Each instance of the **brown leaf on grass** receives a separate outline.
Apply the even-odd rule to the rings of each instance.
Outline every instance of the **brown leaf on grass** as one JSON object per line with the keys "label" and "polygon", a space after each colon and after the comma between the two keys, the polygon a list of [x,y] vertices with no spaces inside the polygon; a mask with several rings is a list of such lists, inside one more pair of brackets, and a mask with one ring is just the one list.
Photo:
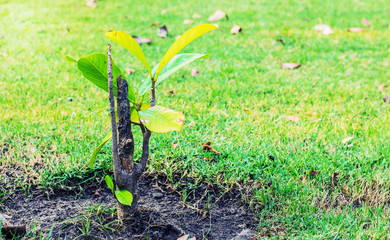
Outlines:
{"label": "brown leaf on grass", "polygon": [[275,41],[279,42],[283,45],[285,45],[285,43],[283,39],[281,38],[280,38]]}
{"label": "brown leaf on grass", "polygon": [[166,38],[168,33],[167,27],[165,25],[161,27],[159,29],[158,27],[157,36],[158,36],[162,38]]}
{"label": "brown leaf on grass", "polygon": [[350,28],[348,28],[348,32],[364,32],[365,30],[365,29],[354,27]]}
{"label": "brown leaf on grass", "polygon": [[363,25],[367,27],[371,26],[371,24],[367,19],[363,18],[362,21]]}
{"label": "brown leaf on grass", "polygon": [[191,25],[193,22],[193,20],[187,19],[183,21],[183,24],[187,25]]}
{"label": "brown leaf on grass", "polygon": [[152,39],[151,38],[141,37],[136,36],[132,36],[137,43],[140,44],[148,43],[152,42]]}
{"label": "brown leaf on grass", "polygon": [[160,23],[158,22],[153,22],[151,25],[152,27],[160,25]]}
{"label": "brown leaf on grass", "polygon": [[382,84],[378,87],[378,90],[383,91],[387,86],[388,85]]}
{"label": "brown leaf on grass", "polygon": [[130,68],[126,68],[125,70],[128,75],[130,75],[136,72],[135,71],[135,70]]}
{"label": "brown leaf on grass", "polygon": [[204,152],[209,151],[211,151],[215,153],[216,154],[221,154],[221,153],[217,151],[212,147],[211,146],[211,142],[207,142],[203,144],[203,148],[202,149]]}
{"label": "brown leaf on grass", "polygon": [[86,0],[86,5],[93,8],[96,8],[97,2],[97,0]]}
{"label": "brown leaf on grass", "polygon": [[201,15],[197,14],[199,13],[194,13],[192,17],[192,18],[197,19],[197,18],[201,18]]}
{"label": "brown leaf on grass", "polygon": [[237,25],[235,25],[231,28],[230,32],[233,34],[236,34],[242,31],[242,27]]}
{"label": "brown leaf on grass", "polygon": [[199,75],[200,72],[199,72],[197,68],[192,68],[191,75],[195,77]]}
{"label": "brown leaf on grass", "polygon": [[320,173],[320,171],[314,171],[312,170],[309,172],[310,176],[314,176]]}
{"label": "brown leaf on grass", "polygon": [[347,137],[343,139],[342,142],[344,144],[352,140],[354,138],[352,137]]}
{"label": "brown leaf on grass", "polygon": [[175,141],[173,141],[172,144],[172,148],[175,149],[176,149],[176,148],[179,144],[180,143],[175,143]]}
{"label": "brown leaf on grass", "polygon": [[283,69],[296,69],[302,66],[300,65],[302,64],[290,63],[283,63],[281,64]]}
{"label": "brown leaf on grass", "polygon": [[225,17],[228,19],[228,17],[223,11],[219,10],[218,10],[208,18],[208,21],[217,21]]}
{"label": "brown leaf on grass", "polygon": [[387,103],[385,102],[390,102],[390,98],[387,94],[383,99],[384,102]]}
{"label": "brown leaf on grass", "polygon": [[292,116],[288,116],[284,117],[286,118],[286,120],[295,122],[299,122],[299,116],[296,114]]}
{"label": "brown leaf on grass", "polygon": [[332,175],[331,180],[333,186],[337,185],[336,184],[335,182],[337,181],[337,176],[338,178],[339,173],[334,172]]}
{"label": "brown leaf on grass", "polygon": [[214,160],[213,158],[201,158],[206,161],[210,161],[210,162]]}

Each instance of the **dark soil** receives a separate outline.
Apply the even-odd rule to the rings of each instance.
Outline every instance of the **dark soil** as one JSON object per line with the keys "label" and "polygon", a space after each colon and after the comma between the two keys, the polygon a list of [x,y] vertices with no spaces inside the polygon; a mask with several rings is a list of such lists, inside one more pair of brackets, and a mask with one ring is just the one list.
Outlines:
{"label": "dark soil", "polygon": [[197,239],[219,239],[224,240],[231,239],[243,230],[254,226],[255,222],[252,214],[248,207],[239,201],[240,196],[239,192],[233,190],[227,193],[219,193],[217,189],[201,188],[191,191],[185,188],[190,193],[185,204],[180,190],[174,190],[171,184],[149,177],[144,177],[140,179],[139,188],[140,195],[139,206],[139,212],[135,218],[126,220],[122,223],[118,221],[114,210],[116,203],[112,194],[105,184],[84,186],[83,196],[72,192],[61,192],[54,194],[48,194],[39,190],[32,191],[32,196],[28,197],[22,192],[17,192],[0,204],[0,215],[9,216],[8,222],[12,225],[21,225],[26,224],[28,233],[25,238],[39,238],[40,233],[53,239],[171,239],[176,240],[185,233]]}

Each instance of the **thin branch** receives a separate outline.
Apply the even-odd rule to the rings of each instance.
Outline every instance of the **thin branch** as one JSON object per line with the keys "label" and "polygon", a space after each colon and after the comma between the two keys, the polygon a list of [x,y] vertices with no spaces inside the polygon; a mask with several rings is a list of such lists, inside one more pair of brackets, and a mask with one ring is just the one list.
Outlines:
{"label": "thin branch", "polygon": [[147,129],[142,126],[141,127],[141,128],[143,132],[143,140],[142,153],[140,162],[136,165],[136,169],[135,169],[137,176],[137,178],[142,174],[146,167],[147,161],[149,157],[149,142],[151,134],[151,132]]}
{"label": "thin branch", "polygon": [[[136,165],[136,169],[135,170],[138,178],[141,174],[142,174],[146,167],[147,161],[149,157],[149,145],[151,133],[145,126],[141,125],[140,126],[143,134],[143,138],[142,153],[140,162]],[[155,81],[153,78],[152,81],[151,92],[150,107],[154,107],[155,105],[155,101],[156,97],[155,92]]]}
{"label": "thin branch", "polygon": [[152,79],[151,92],[150,107],[156,106],[155,105],[155,97],[156,99],[155,90],[155,83],[154,79]]}
{"label": "thin branch", "polygon": [[113,88],[113,76],[112,71],[111,50],[111,46],[112,45],[108,44],[108,52],[107,50],[108,58],[108,86],[109,92],[110,114],[111,119],[112,137],[112,152],[113,156],[114,174],[116,174],[121,168],[118,152],[117,133],[116,119],[115,112],[115,104]]}

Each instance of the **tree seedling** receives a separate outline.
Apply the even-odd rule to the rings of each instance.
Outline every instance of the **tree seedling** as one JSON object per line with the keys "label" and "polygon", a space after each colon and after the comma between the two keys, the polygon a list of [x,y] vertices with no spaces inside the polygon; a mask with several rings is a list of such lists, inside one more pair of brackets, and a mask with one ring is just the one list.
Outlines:
{"label": "tree seedling", "polygon": [[[172,131],[181,131],[185,116],[181,113],[156,104],[156,87],[160,84],[169,76],[186,65],[198,59],[210,57],[208,54],[190,53],[178,54],[185,46],[198,37],[218,27],[211,24],[202,24],[192,28],[179,37],[168,50],[160,62],[152,70],[141,48],[135,40],[128,33],[113,30],[106,33],[106,37],[117,43],[129,51],[144,65],[148,72],[148,76],[143,82],[137,92],[128,82],[111,57],[111,48],[109,44],[107,54],[96,53],[77,59],[66,56],[67,61],[76,63],[83,76],[97,86],[109,92],[111,126],[112,132],[107,134],[92,154],[88,165],[93,168],[96,157],[105,143],[112,139],[112,147],[114,176],[116,191],[114,187],[114,182],[109,176],[105,178],[107,185],[113,192],[118,202],[118,218],[130,217],[136,211],[138,198],[137,187],[137,181],[145,169],[149,155],[149,143],[151,132],[158,133],[166,133]],[[143,137],[141,157],[138,164],[134,164],[134,149],[133,126],[137,126],[141,129]],[[151,95],[149,103],[144,101],[144,95],[150,91]],[[117,111],[115,111],[115,96],[117,105]]]}

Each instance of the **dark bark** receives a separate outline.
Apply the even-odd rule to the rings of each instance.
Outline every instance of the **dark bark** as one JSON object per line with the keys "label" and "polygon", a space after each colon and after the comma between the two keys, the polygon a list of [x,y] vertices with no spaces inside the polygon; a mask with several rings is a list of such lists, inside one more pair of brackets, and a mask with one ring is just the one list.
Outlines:
{"label": "dark bark", "polygon": [[134,154],[134,141],[132,132],[131,128],[130,107],[128,96],[128,85],[126,81],[119,75],[117,79],[117,106],[118,122],[119,142],[118,146],[119,150],[119,158],[122,165],[128,173],[132,173],[134,166],[133,156]]}
{"label": "dark bark", "polygon": [[133,201],[131,206],[123,205],[118,202],[118,214],[119,218],[123,218],[131,216],[136,210],[137,206],[138,195],[137,190],[137,181],[138,179],[134,173],[134,141],[131,127],[131,123],[130,106],[128,98],[128,85],[126,81],[119,75],[117,79],[117,104],[118,124],[119,140],[118,149],[120,162],[122,167],[120,176],[116,180],[118,189],[126,190],[132,193],[133,197]]}

